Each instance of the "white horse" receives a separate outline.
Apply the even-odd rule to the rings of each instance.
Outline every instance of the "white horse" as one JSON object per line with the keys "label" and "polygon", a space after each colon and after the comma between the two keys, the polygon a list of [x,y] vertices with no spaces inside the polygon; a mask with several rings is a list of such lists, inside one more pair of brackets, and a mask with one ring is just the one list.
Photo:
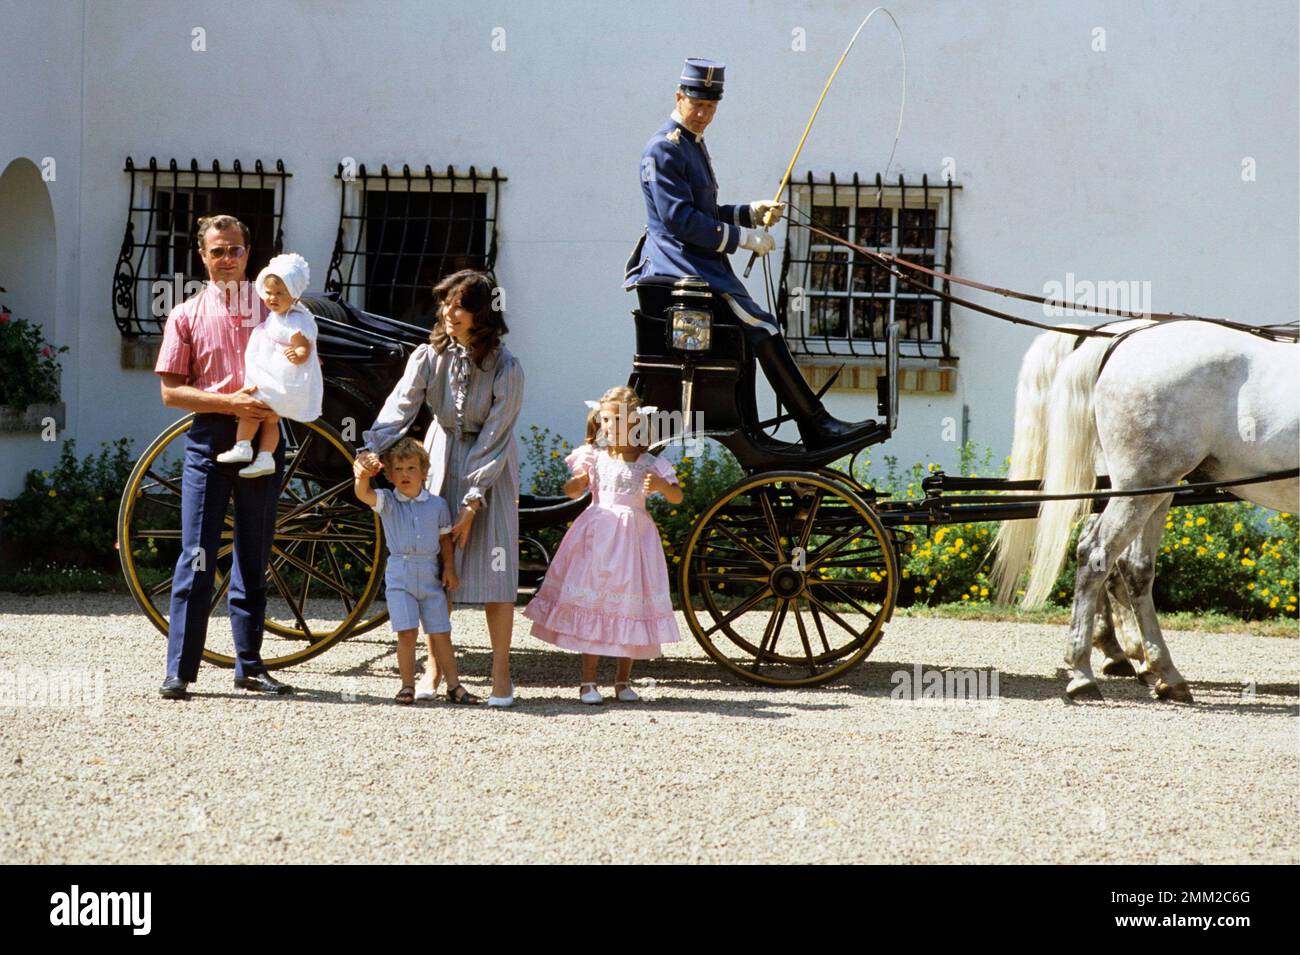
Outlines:
{"label": "white horse", "polygon": [[[1039,480],[1044,472],[1047,443],[1050,390],[1061,364],[1076,349],[1077,336],[1046,331],[1033,340],[1022,361],[1016,392],[1013,440],[1008,472],[1009,480]],[[1103,595],[1094,628],[1093,644],[1105,657],[1101,672],[1110,676],[1135,676],[1154,688],[1157,681],[1146,662],[1141,636],[1132,603],[1117,574],[1109,576],[1107,590],[1115,589],[1112,596]],[[1011,599],[1032,548],[1036,527],[1032,520],[1004,521],[997,532],[993,550],[996,558],[992,575],[995,582],[995,602],[1006,605]],[[1152,323],[1148,320],[1133,320],[1101,326],[1101,330],[1118,332]],[[1088,329],[1086,325],[1066,325],[1060,328]],[[1008,557],[1017,562],[1015,567],[1009,566]]]}
{"label": "white horse", "polygon": [[[1069,494],[1093,490],[1099,464],[1116,490],[1171,485],[1190,474],[1217,482],[1295,468],[1300,461],[1300,349],[1296,344],[1276,342],[1207,322],[1179,321],[1153,324],[1119,342],[1101,369],[1109,340],[1089,337],[1075,349],[1073,336],[1060,335],[1064,343],[1035,345],[1022,368],[1022,399],[1027,371],[1047,393],[1047,423],[1017,411],[1016,442],[1021,445],[1019,465],[1014,445],[1012,477],[1033,477],[1016,469],[1040,465],[1044,494]],[[1141,662],[1139,673],[1161,698],[1191,703],[1191,689],[1173,664],[1159,628],[1151,595],[1155,558],[1172,494],[1114,498],[1084,524],[1077,549],[1078,569],[1066,661],[1071,671],[1067,692],[1073,698],[1100,698],[1089,657],[1099,613],[1105,613],[1103,587],[1109,595],[1126,655]],[[1064,563],[1070,530],[1091,507],[1088,501],[1045,502],[1036,522],[1012,522],[998,535],[998,592],[1006,597],[1027,564],[1031,569],[1023,603],[1031,607],[1045,601]],[[1234,496],[1277,510],[1295,511],[1300,503],[1300,481],[1291,479],[1230,489]],[[1141,322],[1107,326],[1107,331],[1139,326]]]}

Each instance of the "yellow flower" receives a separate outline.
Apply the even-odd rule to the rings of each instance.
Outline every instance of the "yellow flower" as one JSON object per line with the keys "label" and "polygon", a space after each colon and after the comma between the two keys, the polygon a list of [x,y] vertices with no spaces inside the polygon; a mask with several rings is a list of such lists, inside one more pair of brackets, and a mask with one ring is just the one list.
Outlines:
{"label": "yellow flower", "polygon": [[980,597],[987,597],[989,593],[988,589],[986,587],[982,587],[979,592]]}
{"label": "yellow flower", "polygon": [[1196,518],[1196,525],[1199,526],[1204,525],[1207,521],[1207,517],[1201,516]]}
{"label": "yellow flower", "polygon": [[1183,545],[1190,545],[1190,539],[1185,536],[1181,538],[1180,543]]}
{"label": "yellow flower", "polygon": [[1233,526],[1233,532],[1239,532],[1242,530],[1243,526],[1242,522],[1236,522]]}
{"label": "yellow flower", "polygon": [[961,600],[965,601],[969,600],[969,594],[962,594],[961,596]]}
{"label": "yellow flower", "polygon": [[57,492],[53,489],[48,490],[48,496],[52,498],[57,496]]}
{"label": "yellow flower", "polygon": [[1216,555],[1217,559],[1221,560],[1225,559],[1226,555],[1224,551],[1219,551]]}
{"label": "yellow flower", "polygon": [[914,593],[919,594],[922,592],[922,588],[920,586],[916,586],[915,588],[914,586]]}
{"label": "yellow flower", "polygon": [[1255,566],[1255,561],[1249,558],[1241,558],[1241,564],[1248,567]]}

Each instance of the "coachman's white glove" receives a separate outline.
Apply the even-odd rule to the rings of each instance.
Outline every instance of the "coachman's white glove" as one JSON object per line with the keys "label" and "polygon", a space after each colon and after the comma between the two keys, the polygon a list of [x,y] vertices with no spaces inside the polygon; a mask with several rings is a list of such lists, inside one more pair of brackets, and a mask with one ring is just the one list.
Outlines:
{"label": "coachman's white glove", "polygon": [[783,214],[785,203],[768,200],[757,200],[749,204],[752,220],[757,226],[769,227],[777,223]]}
{"label": "coachman's white glove", "polygon": [[760,256],[765,256],[775,248],[775,240],[766,230],[744,229],[738,247],[749,250]]}

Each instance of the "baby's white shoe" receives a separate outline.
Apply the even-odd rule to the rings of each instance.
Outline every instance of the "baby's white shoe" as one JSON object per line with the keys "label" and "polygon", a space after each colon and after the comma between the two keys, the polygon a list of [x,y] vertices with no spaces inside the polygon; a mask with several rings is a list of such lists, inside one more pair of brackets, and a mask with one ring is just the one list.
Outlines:
{"label": "baby's white shoe", "polygon": [[273,474],[276,469],[276,463],[272,452],[263,451],[258,453],[253,462],[238,472],[240,477],[251,478]]}
{"label": "baby's white shoe", "polygon": [[641,697],[625,682],[616,682],[614,685],[617,699],[624,702],[631,702],[640,701]]}
{"label": "baby's white shoe", "polygon": [[226,464],[235,463],[246,463],[254,460],[254,453],[251,441],[238,441],[230,450],[218,454],[216,460],[220,463]]}
{"label": "baby's white shoe", "polygon": [[599,691],[595,683],[582,683],[580,686],[580,701],[585,704],[597,705],[604,702],[604,697]]}

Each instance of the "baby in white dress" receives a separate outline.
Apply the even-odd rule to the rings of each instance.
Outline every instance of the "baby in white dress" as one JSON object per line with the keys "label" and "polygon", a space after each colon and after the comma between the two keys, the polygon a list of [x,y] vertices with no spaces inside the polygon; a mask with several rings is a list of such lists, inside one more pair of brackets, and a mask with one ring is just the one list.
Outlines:
{"label": "baby in white dress", "polygon": [[[323,378],[316,350],[317,326],[313,316],[299,301],[309,282],[308,262],[295,252],[274,256],[256,278],[255,288],[268,307],[267,319],[251,331],[245,354],[244,384],[255,386],[252,396],[270,406],[273,413],[262,419],[239,418],[234,448],[217,455],[219,463],[250,463],[238,472],[241,477],[258,477],[276,472],[274,453],[279,442],[279,417],[308,423],[321,415],[323,395]],[[256,436],[258,443],[256,458],[251,443]]]}

